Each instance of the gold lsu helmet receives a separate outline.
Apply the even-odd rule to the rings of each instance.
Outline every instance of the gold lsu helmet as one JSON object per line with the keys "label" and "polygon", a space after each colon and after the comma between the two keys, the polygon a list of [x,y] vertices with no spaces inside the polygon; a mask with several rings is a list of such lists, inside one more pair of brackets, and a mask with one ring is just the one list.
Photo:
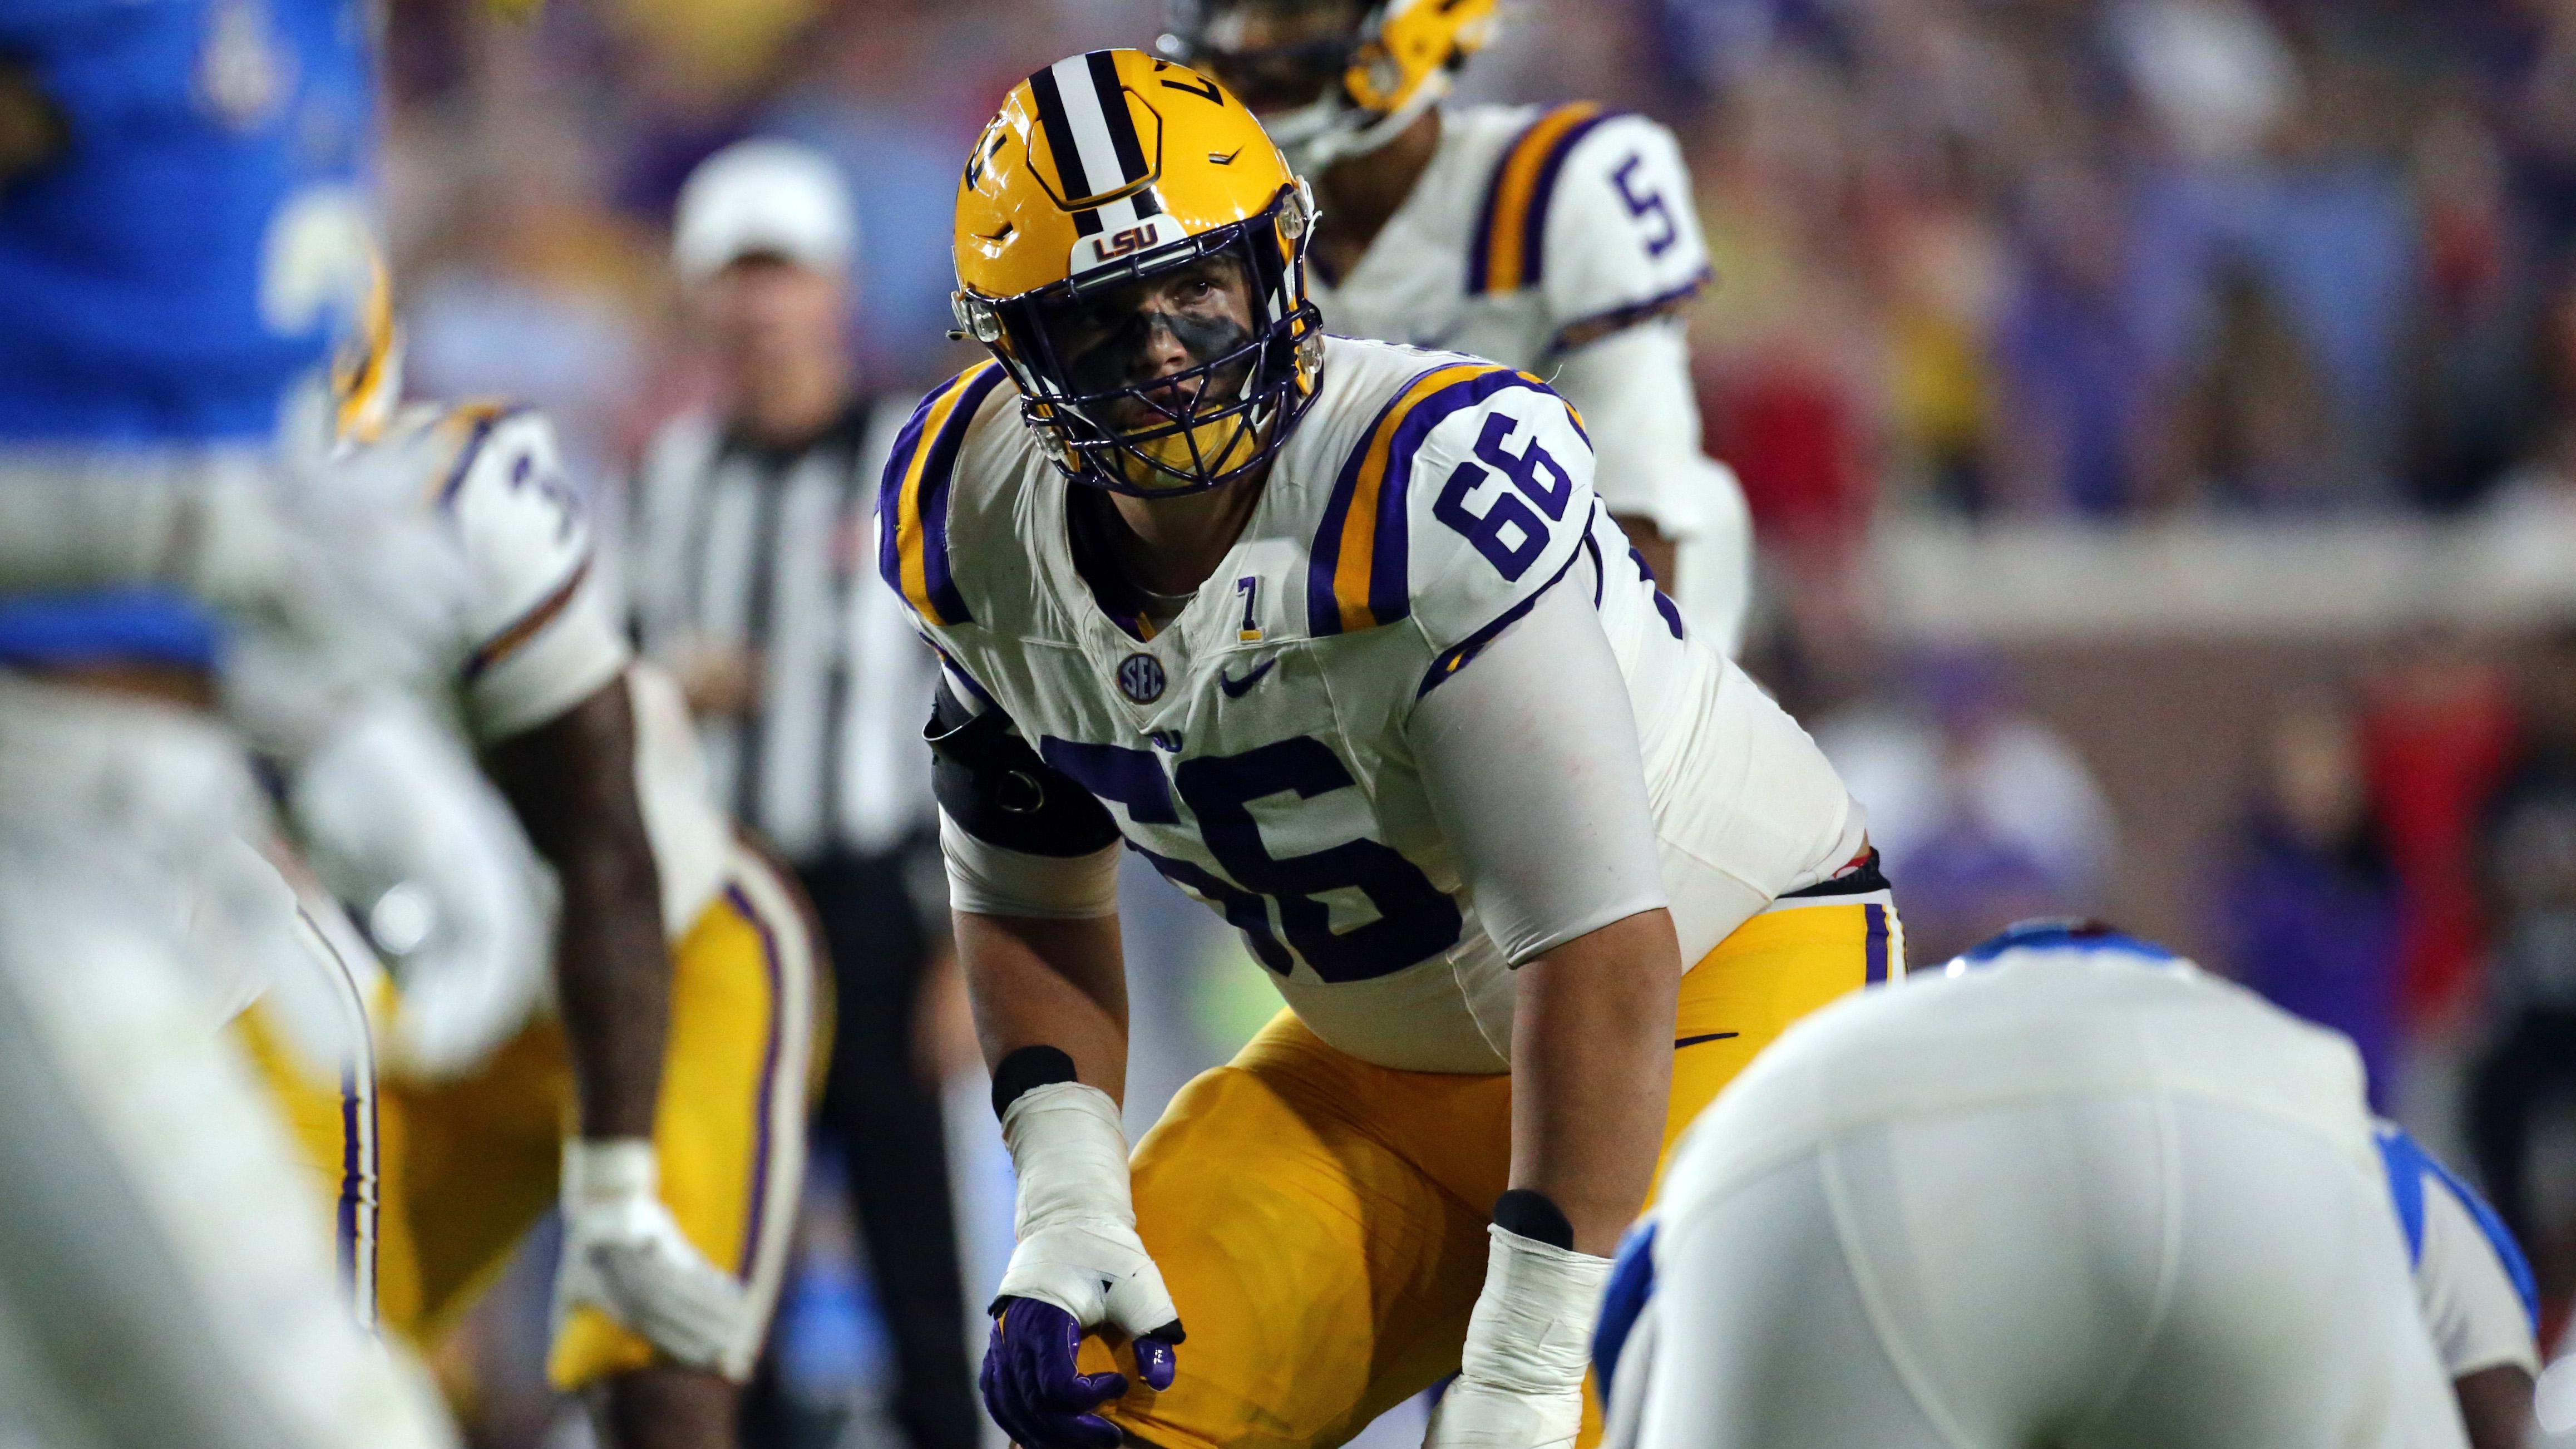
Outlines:
{"label": "gold lsu helmet", "polygon": [[[1311,195],[1246,108],[1214,82],[1179,64],[1133,50],[1100,50],[1069,58],[1034,73],[1012,90],[975,143],[960,180],[953,235],[958,326],[993,353],[1019,386],[1023,420],[1047,443],[1059,469],[1075,481],[1130,494],[1163,496],[1220,486],[1261,465],[1284,443],[1315,395],[1322,350],[1321,321],[1305,293],[1305,250],[1314,215]],[[1214,259],[1237,263],[1250,293],[1251,324],[1191,350],[1188,369],[1147,379],[1102,376],[1057,345],[1066,321],[1129,287]]]}
{"label": "gold lsu helmet", "polygon": [[1340,157],[1371,151],[1403,130],[1449,90],[1456,72],[1489,42],[1497,22],[1498,0],[1169,0],[1170,24],[1157,46],[1161,53],[1212,73],[1247,99],[1301,174],[1311,174]]}

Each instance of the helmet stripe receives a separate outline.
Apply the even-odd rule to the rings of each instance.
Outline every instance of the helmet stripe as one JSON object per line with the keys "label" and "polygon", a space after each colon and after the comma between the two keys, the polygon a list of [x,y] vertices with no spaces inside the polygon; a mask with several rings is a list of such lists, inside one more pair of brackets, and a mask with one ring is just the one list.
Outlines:
{"label": "helmet stripe", "polygon": [[1147,171],[1139,138],[1110,52],[1100,51],[1066,59],[1030,77],[1064,189],[1063,200],[1069,204],[1120,191],[1146,179]]}
{"label": "helmet stripe", "polygon": [[1067,201],[1090,196],[1092,191],[1058,82],[1059,65],[1036,71],[1028,79],[1037,108],[1039,123],[1046,136],[1057,175],[1061,199]]}
{"label": "helmet stripe", "polygon": [[1148,167],[1111,51],[1090,52],[1086,57],[1095,93],[1100,103],[1121,184],[1132,184],[1147,178]]}

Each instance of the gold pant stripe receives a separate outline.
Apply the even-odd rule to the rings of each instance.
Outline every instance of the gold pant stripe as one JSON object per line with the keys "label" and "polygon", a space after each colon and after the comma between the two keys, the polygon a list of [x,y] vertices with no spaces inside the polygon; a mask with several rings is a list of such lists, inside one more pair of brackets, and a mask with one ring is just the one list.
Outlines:
{"label": "gold pant stripe", "polygon": [[[795,897],[769,864],[739,852],[725,891],[674,951],[673,1049],[668,1053],[655,1137],[663,1174],[662,1196],[693,1246],[743,1279],[755,1309],[722,1368],[729,1378],[747,1379],[783,1276],[803,1173],[815,954]],[[583,1308],[560,1323],[549,1357],[549,1379],[567,1391],[655,1362],[651,1344],[594,1308]],[[681,974],[683,961],[723,962],[723,970]],[[680,1049],[684,1014],[706,1028]]]}
{"label": "gold pant stripe", "polygon": [[[1188,1329],[1173,1389],[1157,1394],[1137,1384],[1108,1414],[1139,1440],[1163,1449],[1324,1449],[1454,1369],[1487,1260],[1487,1212],[1509,1180],[1510,1078],[1395,1072],[1339,1053],[1283,1012],[1232,1060],[1189,1084],[1133,1155],[1133,1186],[1140,1233],[1161,1268]],[[1751,918],[1683,977],[1665,1148],[1734,1075],[1796,1019],[1869,982],[1874,954],[1884,977],[1898,936],[1884,899],[1804,904]],[[1105,1369],[1125,1354],[1092,1341],[1084,1347],[1085,1370]]]}

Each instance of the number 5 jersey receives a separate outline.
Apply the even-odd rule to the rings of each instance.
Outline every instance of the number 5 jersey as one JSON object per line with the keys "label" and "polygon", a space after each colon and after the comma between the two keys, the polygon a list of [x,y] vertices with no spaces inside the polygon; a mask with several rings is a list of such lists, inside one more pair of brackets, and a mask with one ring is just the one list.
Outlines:
{"label": "number 5 jersey", "polygon": [[[1065,480],[1019,415],[1019,396],[996,363],[972,368],[929,396],[895,444],[880,496],[880,565],[948,666],[932,731],[958,907],[975,910],[975,855],[1044,870],[1096,859],[1118,838],[1235,926],[1300,1018],[1331,1046],[1382,1067],[1487,1074],[1508,1069],[1514,960],[1481,923],[1459,845],[1444,834],[1406,723],[1551,590],[1574,590],[1591,605],[1627,685],[1663,881],[1686,963],[1699,960],[1763,902],[1832,879],[1866,855],[1861,812],[1805,733],[1743,673],[1688,632],[1592,492],[1592,447],[1575,412],[1533,376],[1457,354],[1328,337],[1317,400],[1273,462],[1243,533],[1183,609],[1159,629],[1135,608],[1090,543],[1107,500]],[[1480,771],[1496,790],[1530,791],[1520,760],[1494,757]]]}
{"label": "number 5 jersey", "polygon": [[1327,277],[1310,261],[1309,292],[1331,331],[1466,352],[1532,372],[1548,381],[1593,424],[1600,451],[1596,492],[1614,515],[1648,520],[1681,546],[1680,579],[1663,581],[1721,652],[1732,652],[1750,597],[1751,521],[1733,473],[1706,455],[1682,318],[1713,274],[1681,148],[1669,129],[1644,116],[1581,103],[1554,107],[1443,104],[1435,151],[1408,194],[1345,274]]}

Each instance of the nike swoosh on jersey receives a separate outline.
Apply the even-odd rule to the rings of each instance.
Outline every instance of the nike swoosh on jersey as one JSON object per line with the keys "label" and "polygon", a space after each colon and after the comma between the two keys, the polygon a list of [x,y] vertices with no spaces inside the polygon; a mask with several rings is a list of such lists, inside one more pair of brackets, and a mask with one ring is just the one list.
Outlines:
{"label": "nike swoosh on jersey", "polygon": [[1727,1031],[1691,1036],[1678,1039],[1674,1042],[1675,1050],[1712,1041],[1735,1038],[1741,1034],[1737,1032]]}
{"label": "nike swoosh on jersey", "polygon": [[1258,683],[1273,667],[1277,661],[1275,657],[1264,661],[1239,679],[1227,675],[1220,671],[1220,687],[1228,698],[1240,698]]}

